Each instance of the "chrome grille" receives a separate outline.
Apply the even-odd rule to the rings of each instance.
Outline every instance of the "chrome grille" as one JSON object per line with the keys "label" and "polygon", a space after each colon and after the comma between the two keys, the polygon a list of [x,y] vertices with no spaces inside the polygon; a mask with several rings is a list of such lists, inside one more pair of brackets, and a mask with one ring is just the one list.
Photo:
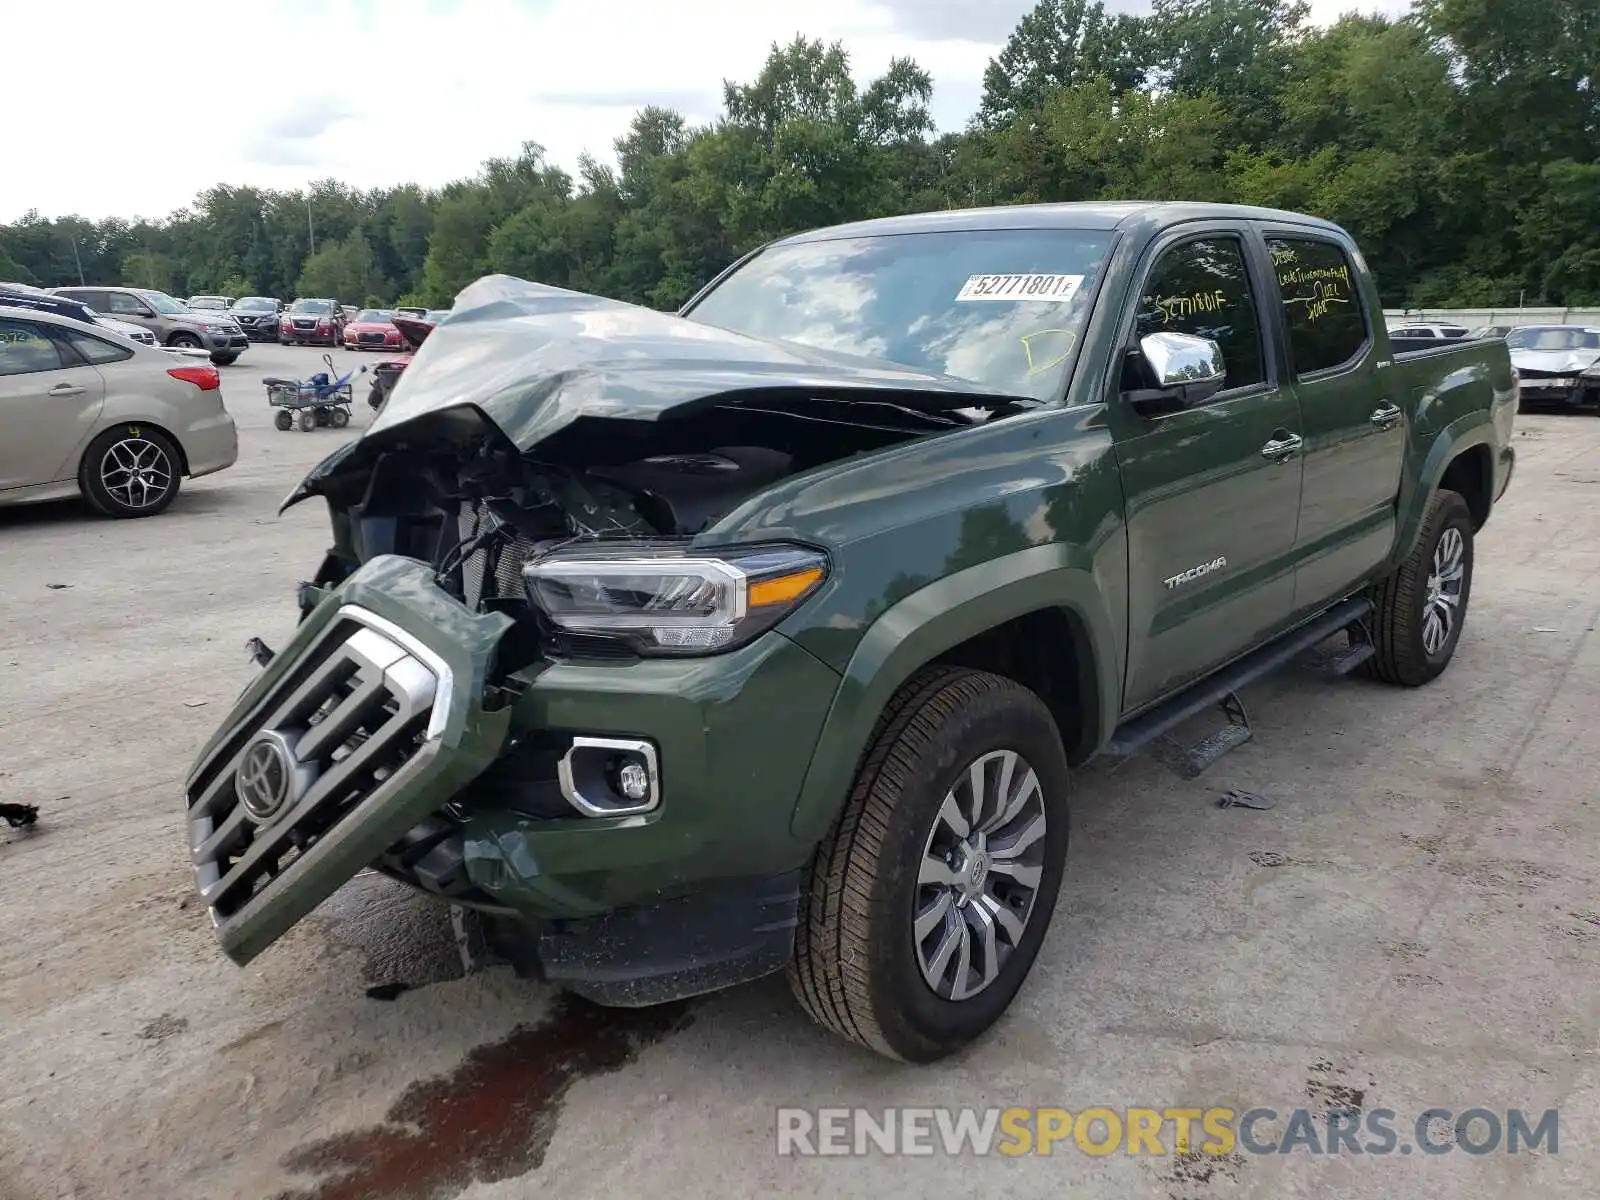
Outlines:
{"label": "chrome grille", "polygon": [[451,684],[447,667],[384,620],[347,606],[295,672],[257,710],[255,715],[197,768],[187,787],[191,853],[198,891],[220,926],[240,914],[287,872],[302,864],[354,809],[381,799],[398,784],[397,776],[439,730],[436,717],[443,715]]}

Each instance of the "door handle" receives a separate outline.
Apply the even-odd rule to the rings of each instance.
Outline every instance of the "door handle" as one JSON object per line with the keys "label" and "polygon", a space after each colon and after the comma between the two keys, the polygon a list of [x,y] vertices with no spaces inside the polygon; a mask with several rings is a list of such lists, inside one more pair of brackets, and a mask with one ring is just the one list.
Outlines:
{"label": "door handle", "polygon": [[1275,437],[1261,446],[1260,453],[1263,458],[1279,462],[1285,462],[1296,454],[1303,444],[1303,439],[1292,433],[1286,433],[1281,437]]}
{"label": "door handle", "polygon": [[80,395],[86,391],[84,387],[67,383],[57,385],[49,390],[48,395],[62,397]]}
{"label": "door handle", "polygon": [[1401,409],[1389,402],[1384,400],[1372,413],[1370,419],[1373,425],[1381,429],[1387,429],[1398,423],[1402,416]]}

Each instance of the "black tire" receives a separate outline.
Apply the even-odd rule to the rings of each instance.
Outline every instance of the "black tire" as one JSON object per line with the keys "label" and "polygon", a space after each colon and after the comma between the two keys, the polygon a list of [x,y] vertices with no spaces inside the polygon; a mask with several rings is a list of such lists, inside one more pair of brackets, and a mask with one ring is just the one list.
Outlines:
{"label": "black tire", "polygon": [[[1416,545],[1400,568],[1374,586],[1373,639],[1378,652],[1363,665],[1368,676],[1388,683],[1414,687],[1428,683],[1442,673],[1454,655],[1467,616],[1473,569],[1473,521],[1465,500],[1456,492],[1441,489],[1431,498]],[[1455,605],[1433,601],[1435,567],[1449,565],[1436,559],[1444,543],[1444,560],[1450,560],[1451,537],[1459,537],[1459,579]],[[1437,639],[1430,626],[1429,608],[1443,606],[1452,616],[1442,641]],[[1439,584],[1439,593],[1449,595],[1449,582]]]}
{"label": "black tire", "polygon": [[330,411],[330,423],[335,428],[344,428],[348,426],[351,419],[351,414],[346,410],[341,408],[337,408]]}
{"label": "black tire", "polygon": [[[912,1062],[930,1062],[958,1050],[984,1033],[1005,1011],[1031,968],[1049,926],[1064,870],[1068,830],[1068,769],[1060,735],[1050,712],[1035,694],[1008,678],[972,670],[942,667],[923,670],[900,689],[880,718],[846,804],[813,860],[788,976],[794,995],[816,1023],[885,1056]],[[1021,757],[1038,779],[1037,801],[1045,832],[1027,853],[1040,873],[1020,934],[988,984],[962,1000],[939,995],[924,973],[912,922],[930,894],[937,899],[947,883],[922,884],[920,877],[926,848],[935,844],[946,795],[956,795],[973,763],[1006,750]],[[957,900],[921,942],[947,931],[950,912],[958,929],[972,914]],[[929,862],[950,864],[952,894],[956,888],[958,852]],[[1014,824],[1002,823],[991,832],[1001,835]]]}
{"label": "black tire", "polygon": [[[133,422],[106,430],[90,443],[80,464],[79,483],[84,496],[95,509],[103,515],[121,518],[136,518],[156,515],[169,507],[181,488],[182,459],[175,445],[162,431]],[[135,480],[129,466],[137,462],[140,479]]]}
{"label": "black tire", "polygon": [[368,397],[368,404],[375,412],[381,410],[385,396],[385,389],[375,381],[371,386]]}
{"label": "black tire", "polygon": [[291,430],[294,424],[294,418],[292,413],[287,409],[279,409],[274,418],[275,427],[280,431],[287,431]]}
{"label": "black tire", "polygon": [[184,332],[179,332],[173,334],[168,340],[167,345],[174,348],[197,349],[202,348],[202,344],[198,337],[190,333]]}
{"label": "black tire", "polygon": [[228,353],[224,354],[212,353],[210,360],[216,366],[221,367],[230,365],[237,361],[239,355],[236,353]]}
{"label": "black tire", "polygon": [[317,424],[316,411],[310,407],[300,411],[298,422],[300,430],[306,432],[310,432],[314,430]]}

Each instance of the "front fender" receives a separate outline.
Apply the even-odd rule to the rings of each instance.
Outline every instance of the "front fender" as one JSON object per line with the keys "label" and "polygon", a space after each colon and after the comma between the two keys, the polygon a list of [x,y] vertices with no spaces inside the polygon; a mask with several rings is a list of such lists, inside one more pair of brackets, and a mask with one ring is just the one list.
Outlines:
{"label": "front fender", "polygon": [[791,830],[800,840],[817,841],[825,834],[843,802],[878,719],[892,696],[917,670],[950,649],[1004,622],[1044,609],[1065,608],[1087,630],[1093,686],[1099,698],[1100,725],[1098,743],[1104,744],[1121,706],[1122,644],[1087,550],[1051,542],[964,569],[927,585],[896,603],[871,625],[849,659],[814,751],[791,822]]}

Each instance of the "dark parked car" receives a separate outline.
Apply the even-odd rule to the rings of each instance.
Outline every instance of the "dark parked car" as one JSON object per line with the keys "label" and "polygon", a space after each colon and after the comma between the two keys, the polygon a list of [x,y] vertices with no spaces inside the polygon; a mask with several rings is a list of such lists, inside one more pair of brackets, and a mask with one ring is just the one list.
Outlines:
{"label": "dark parked car", "polygon": [[234,303],[230,311],[250,341],[270,342],[277,341],[279,336],[279,319],[284,307],[283,302],[275,298],[262,296],[246,296],[239,299]]}
{"label": "dark parked car", "polygon": [[278,339],[282,345],[325,345],[336,348],[341,342],[346,318],[338,302],[328,298],[297,298],[280,318]]}

